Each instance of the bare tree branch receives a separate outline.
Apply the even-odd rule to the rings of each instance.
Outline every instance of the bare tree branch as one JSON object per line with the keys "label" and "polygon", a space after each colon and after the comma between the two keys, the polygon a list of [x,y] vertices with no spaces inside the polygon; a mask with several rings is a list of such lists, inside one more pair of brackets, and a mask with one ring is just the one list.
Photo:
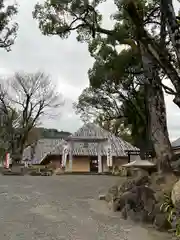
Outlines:
{"label": "bare tree branch", "polygon": [[60,108],[63,104],[62,97],[60,93],[56,91],[56,87],[53,83],[49,76],[41,72],[38,72],[33,74],[17,73],[12,77],[5,81],[8,85],[8,87],[1,85],[0,98],[0,103],[6,116],[9,116],[10,109],[15,109],[18,114],[14,123],[9,117],[9,121],[11,121],[11,130],[13,133],[13,140],[16,139],[18,155],[20,157],[27,141],[29,132],[36,126],[41,118],[46,114],[51,114],[51,110],[56,111],[56,117],[60,112]]}

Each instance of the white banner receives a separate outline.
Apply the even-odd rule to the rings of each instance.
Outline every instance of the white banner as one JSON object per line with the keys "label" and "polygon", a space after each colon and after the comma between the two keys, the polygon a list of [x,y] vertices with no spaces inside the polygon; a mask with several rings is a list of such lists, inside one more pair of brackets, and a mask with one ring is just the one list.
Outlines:
{"label": "white banner", "polygon": [[107,157],[107,166],[110,167],[112,166],[112,153],[111,144],[108,143],[106,147]]}
{"label": "white banner", "polygon": [[66,165],[67,157],[69,153],[69,147],[70,146],[66,145],[63,147],[62,160],[62,167],[65,167]]}
{"label": "white banner", "polygon": [[9,168],[9,166],[11,163],[10,153],[6,153],[5,160],[5,168]]}

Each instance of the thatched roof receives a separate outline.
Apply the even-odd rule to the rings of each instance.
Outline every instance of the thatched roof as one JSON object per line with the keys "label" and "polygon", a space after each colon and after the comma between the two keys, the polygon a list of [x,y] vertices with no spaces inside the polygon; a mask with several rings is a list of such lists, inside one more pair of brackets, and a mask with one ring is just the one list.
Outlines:
{"label": "thatched roof", "polygon": [[[36,147],[35,145],[35,150],[34,159],[32,160],[33,164],[39,163],[43,158],[47,156],[55,147],[55,146],[59,146],[59,145],[62,140],[63,139],[49,139],[43,138],[45,139],[40,139],[37,143]],[[23,156],[23,160],[27,159],[31,159],[31,154],[32,148],[33,147],[29,146],[28,147],[24,149]]]}
{"label": "thatched roof", "polygon": [[180,138],[176,139],[176,140],[171,143],[173,144],[171,144],[173,148],[180,148]]}
{"label": "thatched roof", "polygon": [[57,145],[52,148],[49,154],[56,155],[61,155],[63,151],[64,146],[68,143],[66,141],[62,139]]}
{"label": "thatched roof", "polygon": [[106,151],[105,146],[108,140],[111,145],[112,152],[112,156],[116,156],[120,157],[127,156],[126,150],[140,150],[129,143],[116,136],[93,123],[90,123],[86,124],[82,127],[76,132],[66,139],[66,141],[61,139],[40,139],[36,147],[35,158],[39,164],[47,155],[60,155],[62,154],[64,145],[71,141],[73,142],[73,155],[76,156],[97,156],[98,154],[98,141],[102,141],[101,156],[106,156],[107,155]]}
{"label": "thatched roof", "polygon": [[[106,156],[107,152],[106,154],[105,144],[108,140],[111,145],[112,151],[112,155],[121,157],[123,156],[127,156],[126,150],[138,150],[138,148],[134,147],[134,146],[109,132],[96,125],[92,123],[87,123],[89,124],[86,124],[82,127],[76,132],[66,139],[67,142],[73,141],[73,155],[78,156],[97,156],[98,154],[98,143],[96,142],[102,141],[101,155],[102,155]],[[62,143],[61,143],[58,150],[58,145],[55,147],[54,152],[61,154],[62,154],[62,148],[63,150]]]}
{"label": "thatched roof", "polygon": [[140,167],[144,168],[148,168],[153,167],[156,165],[154,163],[147,160],[142,160],[138,159],[136,160],[126,164],[122,165],[124,167],[133,167],[142,168]]}

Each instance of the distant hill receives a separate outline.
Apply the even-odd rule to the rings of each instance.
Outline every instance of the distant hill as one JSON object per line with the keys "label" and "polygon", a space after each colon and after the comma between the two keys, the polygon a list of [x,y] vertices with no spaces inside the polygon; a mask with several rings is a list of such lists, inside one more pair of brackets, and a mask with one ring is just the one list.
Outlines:
{"label": "distant hill", "polygon": [[39,130],[40,138],[50,138],[55,139],[55,138],[59,139],[61,138],[65,139],[70,135],[72,134],[69,132],[63,131],[59,131],[56,129],[41,128],[37,128],[38,132]]}
{"label": "distant hill", "polygon": [[40,139],[65,139],[70,135],[72,134],[69,132],[63,131],[59,131],[56,129],[51,129],[40,127],[38,128],[34,128],[29,132],[27,142],[26,140],[26,145],[30,145],[39,140]]}

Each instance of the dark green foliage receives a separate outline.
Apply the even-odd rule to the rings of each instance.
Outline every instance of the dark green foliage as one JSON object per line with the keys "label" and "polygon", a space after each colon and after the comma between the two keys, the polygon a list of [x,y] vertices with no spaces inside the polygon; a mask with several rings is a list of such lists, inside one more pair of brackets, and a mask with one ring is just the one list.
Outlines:
{"label": "dark green foliage", "polygon": [[[79,98],[78,104],[75,105],[76,110],[81,116],[83,120],[93,119],[100,125],[104,128],[108,130],[113,132],[114,134],[122,137],[126,140],[130,140],[133,144],[138,145],[145,141],[147,133],[146,130],[146,114],[144,104],[144,97],[143,92],[138,91],[134,91],[134,95],[127,96],[122,94],[121,89],[116,89],[108,91],[106,88],[102,89],[94,88],[87,88],[82,93]],[[140,113],[139,115],[136,108],[140,109]]]}
{"label": "dark green foliage", "polygon": [[41,128],[37,128],[37,129],[40,133],[40,138],[55,138],[59,139],[61,138],[65,139],[66,138],[70,135],[72,134],[70,132],[60,131],[59,131],[56,129]]}
{"label": "dark green foliage", "polygon": [[16,13],[17,15],[17,6],[16,4],[12,5],[7,5],[4,0],[0,0],[0,48],[4,48],[8,51],[10,51],[11,46],[13,45],[15,40],[18,27],[17,23],[12,23],[12,18]]}
{"label": "dark green foliage", "polygon": [[[117,132],[117,125],[127,127],[135,137],[136,144],[141,146],[143,142],[147,149],[151,148],[151,142],[154,138],[154,132],[153,127],[158,126],[162,131],[168,145],[168,137],[166,125],[166,121],[160,121],[160,111],[147,93],[147,89],[152,89],[151,93],[157,93],[157,89],[152,87],[152,79],[161,91],[162,85],[166,92],[170,90],[161,83],[161,79],[167,74],[170,79],[175,78],[175,74],[171,74],[175,65],[175,61],[171,64],[174,58],[168,48],[171,44],[167,43],[167,29],[162,33],[162,13],[160,7],[160,1],[156,0],[148,1],[144,0],[114,1],[118,10],[113,17],[115,23],[111,30],[102,28],[102,14],[98,12],[97,7],[100,2],[96,1],[91,2],[87,1],[53,1],[47,0],[44,4],[37,5],[34,12],[34,18],[38,19],[40,28],[44,35],[59,35],[61,38],[68,37],[71,32],[75,30],[79,41],[86,41],[89,45],[89,51],[91,55],[95,60],[93,67],[88,72],[90,85],[79,98],[79,102],[76,106],[79,112],[84,113],[88,110],[86,117],[89,114],[94,115],[95,119],[103,121],[102,125],[107,125],[106,122],[113,121],[115,132]],[[158,143],[163,143],[163,139],[159,135]],[[152,119],[155,119],[158,124],[152,123]],[[152,65],[155,66],[156,71],[152,71]],[[177,81],[173,80],[176,85],[177,90]],[[150,94],[154,96],[159,94]],[[154,113],[155,118],[151,116]],[[123,118],[122,122],[118,120]]]}
{"label": "dark green foliage", "polygon": [[[79,98],[78,104],[75,105],[77,112],[82,116],[84,120],[90,119],[92,117],[103,127],[122,137],[125,137],[126,140],[130,140],[133,144],[140,146],[142,142],[146,142],[147,136],[147,128],[146,130],[147,116],[145,106],[145,101],[144,88],[142,84],[142,78],[141,61],[139,53],[132,49],[122,50],[120,53],[117,49],[118,46],[109,43],[109,38],[97,36],[98,37],[89,43],[89,48],[91,55],[95,58],[95,62],[93,66],[89,71],[90,87],[85,89],[82,93]],[[131,133],[131,139],[128,137]],[[108,124],[110,127],[106,128]]]}
{"label": "dark green foliage", "polygon": [[67,0],[48,0],[43,4],[37,4],[33,13],[34,18],[39,19],[39,27],[43,34],[48,35],[58,35],[63,38],[68,37],[72,30],[77,30],[79,33],[78,39],[81,40],[90,36],[95,37],[94,27],[101,22],[102,17],[95,9],[101,1],[98,0],[94,1],[93,6],[88,1],[80,0],[71,1]]}

